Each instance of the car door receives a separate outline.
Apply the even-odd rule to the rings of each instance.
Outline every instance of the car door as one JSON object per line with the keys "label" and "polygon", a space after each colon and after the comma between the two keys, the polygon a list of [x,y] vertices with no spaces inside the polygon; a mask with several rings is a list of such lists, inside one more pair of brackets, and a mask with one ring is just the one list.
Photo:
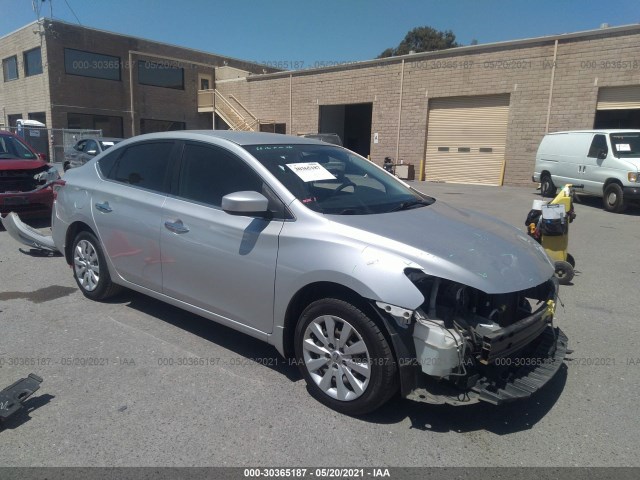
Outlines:
{"label": "car door", "polygon": [[[172,191],[176,194],[167,198],[162,213],[161,245],[163,256],[163,292],[167,295],[262,332],[271,333],[273,324],[274,285],[279,236],[284,220],[277,212],[285,209],[272,204],[280,201],[270,191],[259,175],[242,159],[224,148],[204,143],[188,142],[184,144],[178,180]],[[275,218],[264,218],[227,214],[220,208],[222,196],[238,191],[256,191],[270,195]]]}
{"label": "car door", "polygon": [[584,187],[583,191],[586,193],[601,195],[603,186],[606,179],[604,172],[603,164],[606,158],[609,154],[609,150],[606,138],[604,134],[595,134],[591,142],[587,156],[580,166],[580,180]]}
{"label": "car door", "polygon": [[176,142],[163,140],[133,144],[122,151],[117,151],[100,159],[99,168],[106,181],[100,183],[99,189],[93,192],[91,204],[93,217],[104,249],[117,273],[127,281],[160,292],[162,288],[162,258],[160,252],[160,244],[161,212],[171,181],[170,171]]}

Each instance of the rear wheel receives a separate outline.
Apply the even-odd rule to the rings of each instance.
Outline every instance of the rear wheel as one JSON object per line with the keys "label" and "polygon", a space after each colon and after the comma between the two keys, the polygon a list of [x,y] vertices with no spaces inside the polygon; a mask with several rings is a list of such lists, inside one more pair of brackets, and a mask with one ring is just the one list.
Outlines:
{"label": "rear wheel", "polygon": [[575,273],[574,269],[570,263],[566,261],[555,261],[555,276],[557,277],[560,284],[565,285],[569,284],[573,278]]}
{"label": "rear wheel", "polygon": [[614,182],[609,184],[605,187],[604,192],[603,201],[605,210],[616,213],[621,213],[625,210],[626,206],[624,199],[622,187],[617,183]]}
{"label": "rear wheel", "polygon": [[86,231],[82,231],[75,237],[73,245],[73,268],[74,278],[78,286],[84,295],[93,300],[104,300],[116,294],[122,288],[111,281],[105,258],[98,240],[92,233]]}
{"label": "rear wheel", "polygon": [[549,173],[544,173],[541,177],[541,195],[544,197],[553,197],[556,195],[557,189],[553,182],[551,177]]}
{"label": "rear wheel", "polygon": [[322,299],[312,303],[305,309],[300,318],[295,333],[295,353],[300,370],[305,379],[311,395],[324,404],[340,412],[352,415],[360,415],[368,413],[376,409],[386,402],[396,391],[398,387],[397,366],[389,344],[378,326],[357,307],[347,302],[336,299]]}

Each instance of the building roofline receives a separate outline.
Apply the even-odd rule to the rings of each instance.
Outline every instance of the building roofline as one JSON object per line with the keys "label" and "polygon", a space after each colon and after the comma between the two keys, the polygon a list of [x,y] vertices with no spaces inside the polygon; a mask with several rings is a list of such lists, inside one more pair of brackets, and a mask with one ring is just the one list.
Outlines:
{"label": "building roofline", "polygon": [[621,26],[602,28],[562,34],[555,34],[539,37],[520,39],[457,47],[441,50],[403,55],[362,61],[338,63],[337,65],[299,70],[291,70],[262,74],[254,74],[246,78],[251,81],[292,76],[299,76],[314,73],[332,72],[357,67],[365,67],[386,64],[401,63],[404,59],[412,61],[438,57],[480,52],[487,50],[552,42],[566,40],[628,32],[634,31],[640,34],[640,22]]}
{"label": "building roofline", "polygon": [[0,40],[2,40],[27,28],[37,24],[43,20],[35,20],[23,26],[4,35],[0,36]]}
{"label": "building roofline", "polygon": [[228,60],[257,67],[274,70],[278,70],[271,67],[267,67],[258,63],[225,55],[192,48],[151,39],[111,31],[77,24],[57,19],[53,19],[46,17],[43,21],[53,24],[61,24],[77,28],[94,31],[107,34],[151,43],[163,46],[175,48],[209,56],[216,56],[223,60]]}

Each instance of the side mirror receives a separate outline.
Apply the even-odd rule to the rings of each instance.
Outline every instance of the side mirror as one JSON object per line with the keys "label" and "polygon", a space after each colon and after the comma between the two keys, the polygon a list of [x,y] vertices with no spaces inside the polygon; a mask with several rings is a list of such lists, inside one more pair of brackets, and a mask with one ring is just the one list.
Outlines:
{"label": "side mirror", "polygon": [[37,155],[39,159],[46,162],[47,160],[47,155],[43,153],[38,153]]}
{"label": "side mirror", "polygon": [[222,199],[221,204],[222,210],[231,215],[254,216],[265,216],[268,211],[268,199],[260,193],[253,191],[241,191],[225,195]]}
{"label": "side mirror", "polygon": [[600,150],[598,153],[597,158],[601,160],[607,159],[608,151],[604,150]]}

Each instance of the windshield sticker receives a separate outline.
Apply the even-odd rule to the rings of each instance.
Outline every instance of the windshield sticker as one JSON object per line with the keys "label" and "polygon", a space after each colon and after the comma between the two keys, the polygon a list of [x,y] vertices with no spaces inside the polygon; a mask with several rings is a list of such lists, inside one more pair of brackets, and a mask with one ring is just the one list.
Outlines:
{"label": "windshield sticker", "polygon": [[617,151],[621,152],[624,151],[631,151],[631,149],[630,144],[616,144],[616,147]]}
{"label": "windshield sticker", "polygon": [[288,167],[305,182],[309,182],[323,180],[334,180],[337,178],[317,162],[311,162],[307,163],[301,163],[287,164]]}

